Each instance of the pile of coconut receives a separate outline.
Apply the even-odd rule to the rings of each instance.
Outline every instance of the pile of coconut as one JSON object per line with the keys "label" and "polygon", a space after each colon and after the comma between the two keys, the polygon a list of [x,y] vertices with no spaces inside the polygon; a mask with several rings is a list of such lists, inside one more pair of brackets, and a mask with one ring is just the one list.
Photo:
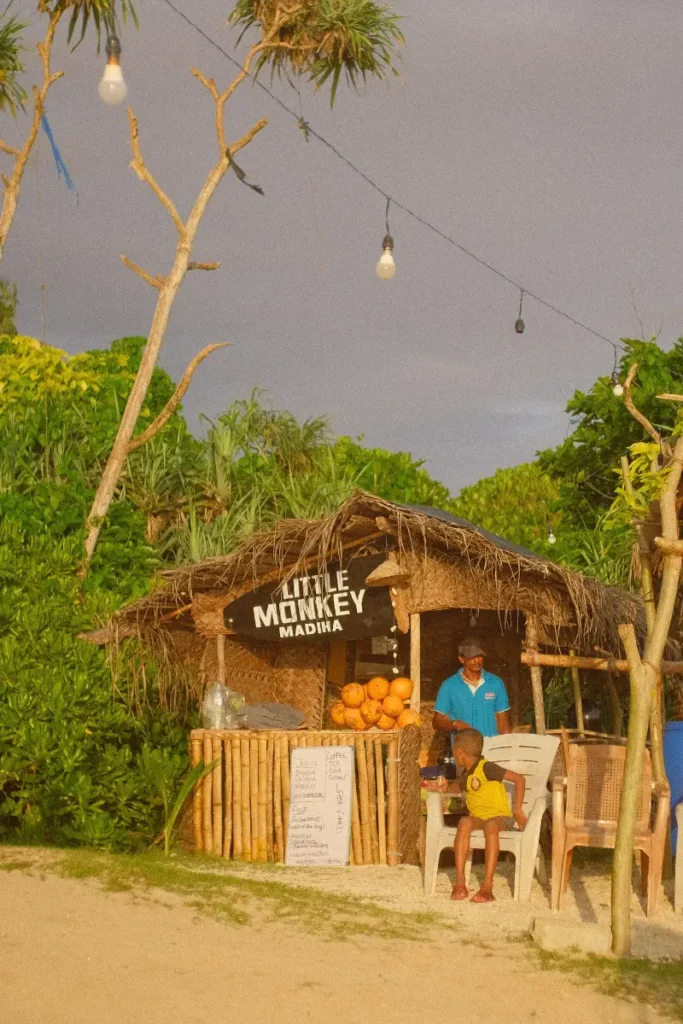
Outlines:
{"label": "pile of coconut", "polygon": [[333,705],[330,710],[332,720],[337,727],[362,731],[374,729],[386,731],[411,725],[421,725],[421,718],[417,712],[406,707],[414,688],[413,680],[403,677],[397,677],[391,681],[381,676],[373,677],[366,685],[351,681],[341,689],[341,700]]}

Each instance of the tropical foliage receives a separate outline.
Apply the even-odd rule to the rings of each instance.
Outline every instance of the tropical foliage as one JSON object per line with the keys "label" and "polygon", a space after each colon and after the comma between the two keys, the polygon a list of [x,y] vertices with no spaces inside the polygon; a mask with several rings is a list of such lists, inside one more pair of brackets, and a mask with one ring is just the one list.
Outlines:
{"label": "tropical foliage", "polygon": [[25,71],[21,55],[23,50],[21,43],[21,35],[26,25],[9,13],[9,5],[0,19],[0,110],[9,112],[12,116],[16,116],[18,109],[22,109],[27,97],[26,91],[19,82],[19,76]]}
{"label": "tropical foliage", "polygon": [[[633,444],[646,440],[645,432],[627,410],[623,398],[613,395],[612,383],[608,377],[600,377],[587,393],[576,391],[566,408],[573,420],[573,430],[564,442],[556,448],[539,453],[540,469],[559,484],[559,495],[556,507],[562,514],[563,522],[576,528],[593,530],[601,515],[612,505],[616,480],[615,473],[621,458]],[[670,350],[664,351],[653,341],[625,340],[625,351],[619,364],[622,380],[633,363],[638,363],[639,369],[633,388],[633,398],[636,405],[664,436],[671,435],[676,421],[677,411],[672,404],[660,400],[656,397],[663,393],[683,394],[683,339],[679,339]]]}
{"label": "tropical foliage", "polygon": [[258,60],[258,68],[270,63],[274,72],[303,74],[319,88],[331,81],[331,105],[333,105],[342,74],[351,86],[368,76],[384,79],[389,73],[397,74],[394,66],[398,46],[403,42],[398,16],[372,0],[301,0],[297,4],[280,0],[239,0],[228,20],[245,31],[257,26],[266,45]]}
{"label": "tropical foliage", "polygon": [[[411,501],[449,495],[408,455],[366,449],[348,439],[336,441],[326,418],[299,422],[291,414],[271,409],[258,391],[209,423],[205,439],[191,437],[179,410],[154,439],[131,455],[85,583],[79,579],[85,519],[100,469],[107,456],[140,359],[144,338],[121,338],[108,349],[72,356],[23,336],[0,338],[0,838],[123,848],[150,840],[164,830],[167,845],[179,807],[173,799],[187,770],[186,721],[154,711],[154,679],[147,680],[150,703],[135,715],[122,696],[131,680],[125,660],[118,668],[118,690],[114,689],[105,653],[77,636],[101,624],[116,607],[147,592],[152,574],[168,560],[192,560],[231,551],[242,537],[282,516],[316,517],[331,512],[360,482],[381,484],[389,496]],[[156,369],[139,429],[156,417],[175,389],[165,372]]]}

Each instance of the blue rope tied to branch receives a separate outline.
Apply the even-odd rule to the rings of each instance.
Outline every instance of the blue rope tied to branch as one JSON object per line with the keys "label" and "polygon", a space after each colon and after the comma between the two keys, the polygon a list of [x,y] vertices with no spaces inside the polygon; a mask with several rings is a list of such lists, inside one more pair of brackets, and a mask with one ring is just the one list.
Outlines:
{"label": "blue rope tied to branch", "polygon": [[79,196],[72,179],[54,138],[51,127],[45,114],[43,113],[41,120],[42,127],[46,134],[51,146],[59,178],[63,177],[68,190],[75,192],[77,207],[79,203]]}

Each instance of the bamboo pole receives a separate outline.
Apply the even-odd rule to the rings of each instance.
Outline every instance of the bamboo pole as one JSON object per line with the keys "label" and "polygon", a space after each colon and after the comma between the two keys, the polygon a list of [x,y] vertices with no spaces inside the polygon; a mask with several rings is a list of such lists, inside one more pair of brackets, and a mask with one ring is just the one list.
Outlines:
{"label": "bamboo pole", "polygon": [[[358,797],[358,777],[357,758],[355,755],[355,745],[351,744],[354,748],[352,791],[352,816],[351,823],[352,843],[353,861],[355,865],[362,865],[364,861]],[[339,746],[344,746],[348,745],[348,738],[339,736]]]}
{"label": "bamboo pole", "polygon": [[[623,659],[611,659],[600,657],[588,657],[564,655],[556,655],[527,651],[521,654],[520,660],[522,664],[529,666],[541,666],[565,668],[575,667],[581,670],[596,671],[604,671],[622,674],[628,674],[628,662]],[[662,674],[683,675],[683,662],[664,662],[662,664]]]}
{"label": "bamboo pole", "polygon": [[376,773],[376,780],[378,815],[379,863],[386,865],[387,861],[386,811],[383,751],[384,744],[380,739],[374,746]]}
{"label": "bamboo pole", "polygon": [[226,736],[223,742],[224,782],[223,813],[223,858],[229,860],[231,856],[232,844],[232,809],[233,805],[232,778],[232,736]]}
{"label": "bamboo pole", "polygon": [[252,839],[250,805],[250,744],[249,737],[240,737],[241,771],[241,806],[240,810],[242,823],[242,858],[246,861],[252,861]]}
{"label": "bamboo pole", "polygon": [[[538,735],[544,735],[546,731],[545,713],[544,706],[541,669],[535,665],[531,665],[530,670],[534,704],[536,731]],[[526,617],[526,652],[537,653],[539,633],[537,617],[528,613]]]}
{"label": "bamboo pole", "polygon": [[388,747],[387,768],[387,861],[390,866],[395,866],[400,863],[399,838],[399,763],[398,740],[394,737],[390,742]]}
{"label": "bamboo pole", "polygon": [[212,814],[213,836],[213,854],[219,857],[223,855],[223,801],[222,778],[223,769],[222,750],[222,741],[220,736],[213,736],[212,741],[212,760],[217,761],[212,773]]}
{"label": "bamboo pole", "polygon": [[355,753],[358,776],[358,790],[363,858],[363,864],[372,864],[372,850],[369,817],[370,813],[369,800],[367,764],[363,737],[355,737]]}
{"label": "bamboo pole", "polygon": [[251,860],[256,861],[260,860],[259,853],[259,787],[258,783],[259,773],[259,743],[257,737],[251,736],[249,742],[250,765],[249,792],[251,823]]}
{"label": "bamboo pole", "polygon": [[[571,671],[574,701],[576,711],[577,725],[580,735],[583,735],[585,726],[583,714],[583,706],[579,673],[578,668],[572,666]],[[575,657],[575,652],[570,649],[570,656]]]}
{"label": "bamboo pole", "polygon": [[[201,783],[194,786],[192,802],[193,810],[193,829],[195,852],[203,852],[202,813],[202,797],[203,791]],[[196,737],[191,740],[191,758],[193,769],[202,759],[202,741]]]}
{"label": "bamboo pole", "polygon": [[281,749],[282,799],[283,797],[283,860],[286,854],[289,821],[290,803],[290,734],[284,733]]}
{"label": "bamboo pole", "polygon": [[633,625],[620,625],[619,630],[627,655],[632,663],[627,751],[617,827],[611,887],[611,904],[613,951],[620,956],[630,955],[631,947],[630,905],[634,836],[642,787],[642,775],[651,699],[651,688],[649,684],[647,668],[640,659]]}
{"label": "bamboo pole", "polygon": [[607,672],[607,679],[608,693],[610,702],[612,733],[616,736],[623,737],[623,710],[614,678],[613,673]]}
{"label": "bamboo pole", "polygon": [[225,672],[225,635],[221,633],[216,636],[217,669],[217,678],[221,683],[225,684],[226,675]]}
{"label": "bamboo pole", "polygon": [[373,737],[365,737],[364,741],[368,783],[370,837],[372,854],[372,864],[379,864],[379,836],[377,815],[378,810],[374,753],[375,743]]}
{"label": "bamboo pole", "polygon": [[[212,815],[212,774],[210,771],[204,778],[202,783],[203,793],[203,851],[210,854],[213,850]],[[212,740],[209,731],[204,733],[203,742],[203,748],[204,764],[208,766],[212,760]]]}
{"label": "bamboo pole", "polygon": [[269,735],[267,739],[266,762],[266,852],[268,861],[273,863],[274,859],[274,754],[276,742],[276,737]]}
{"label": "bamboo pole", "polygon": [[273,809],[274,823],[274,860],[281,863],[284,859],[283,809],[282,776],[282,747],[286,742],[286,737],[277,736],[274,743],[274,756],[273,775],[274,805]]}
{"label": "bamboo pole", "polygon": [[231,798],[232,800],[233,836],[233,859],[238,860],[242,859],[243,855],[241,800],[242,786],[240,737],[236,736],[232,741],[231,745],[232,767],[233,785]]}
{"label": "bamboo pole", "polygon": [[419,713],[421,702],[421,620],[419,612],[410,614],[410,675],[413,682],[413,691],[410,700],[410,708]]}
{"label": "bamboo pole", "polygon": [[258,860],[264,862],[268,860],[267,851],[267,815],[268,773],[267,764],[268,744],[266,736],[258,736],[257,745],[258,752],[257,769],[258,790],[257,795],[257,819],[258,823],[257,836]]}

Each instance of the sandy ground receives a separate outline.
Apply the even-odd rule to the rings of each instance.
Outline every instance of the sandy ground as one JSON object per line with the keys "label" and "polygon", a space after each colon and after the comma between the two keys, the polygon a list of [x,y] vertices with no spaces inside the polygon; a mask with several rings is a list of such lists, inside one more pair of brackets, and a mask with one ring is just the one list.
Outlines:
{"label": "sandy ground", "polygon": [[142,901],[127,893],[105,893],[98,884],[14,871],[0,874],[0,1020],[20,1024],[204,1024],[219,1020],[248,1024],[310,1022],[405,1024],[438,1024],[458,1018],[477,1024],[527,1024],[534,1019],[575,1024],[597,1019],[603,1024],[653,1024],[664,1019],[649,1007],[621,1002],[573,982],[570,976],[536,968],[528,951],[500,940],[489,948],[437,929],[423,942],[363,938],[343,943],[309,935],[298,929],[273,924],[230,926],[200,916],[169,894],[160,893],[160,901]]}
{"label": "sandy ground", "polygon": [[[489,906],[473,905],[469,902],[453,903],[449,899],[453,878],[453,867],[441,867],[434,896],[424,896],[421,870],[416,867],[358,867],[350,869],[304,869],[282,868],[282,878],[292,885],[314,886],[336,893],[344,893],[371,900],[387,908],[404,912],[429,910],[463,925],[467,930],[486,938],[504,933],[511,936],[530,934],[534,919],[550,916],[607,925],[610,921],[611,852],[601,859],[572,868],[569,887],[558,916],[550,911],[550,889],[534,879],[530,901],[516,903],[513,899],[514,859],[501,861],[497,868],[495,887],[496,903]],[[648,920],[645,914],[645,901],[639,895],[639,876],[634,869],[632,898],[633,956],[655,959],[683,959],[683,914],[674,915],[673,906],[673,882],[665,882],[661,893],[656,916]],[[481,876],[483,868],[475,864],[473,874]],[[250,876],[259,877],[258,869],[249,867]],[[274,877],[271,869],[263,877]]]}

